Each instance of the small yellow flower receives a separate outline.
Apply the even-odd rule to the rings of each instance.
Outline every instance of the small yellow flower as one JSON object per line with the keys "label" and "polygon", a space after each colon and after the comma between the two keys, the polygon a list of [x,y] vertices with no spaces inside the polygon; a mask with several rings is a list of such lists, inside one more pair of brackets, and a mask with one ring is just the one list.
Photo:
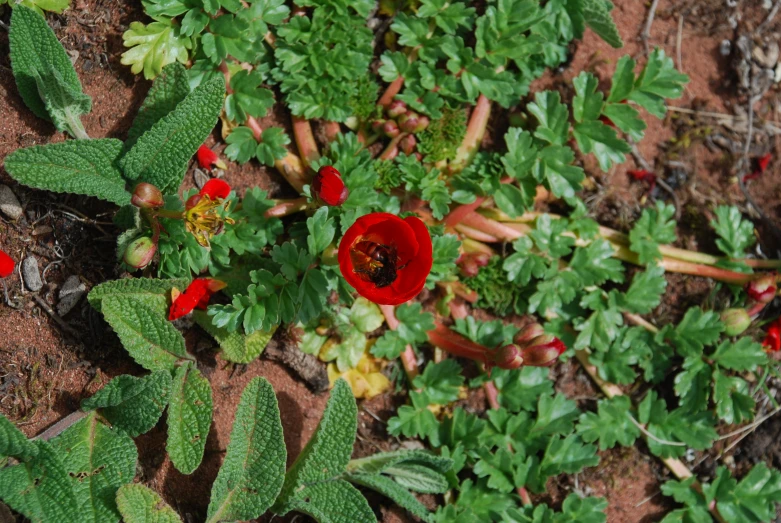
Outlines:
{"label": "small yellow flower", "polygon": [[327,368],[329,380],[332,386],[340,378],[344,378],[350,385],[355,397],[368,399],[383,393],[391,387],[391,383],[385,375],[381,372],[385,362],[372,356],[367,352],[363,356],[356,367],[340,373],[337,367],[334,363],[329,364]]}
{"label": "small yellow flower", "polygon": [[199,244],[204,247],[210,247],[210,237],[219,234],[223,230],[226,223],[231,224],[235,223],[233,219],[224,215],[228,212],[230,202],[226,201],[221,198],[212,199],[207,195],[196,195],[191,200],[197,198],[191,206],[189,200],[184,216],[186,228],[190,233],[194,235]]}

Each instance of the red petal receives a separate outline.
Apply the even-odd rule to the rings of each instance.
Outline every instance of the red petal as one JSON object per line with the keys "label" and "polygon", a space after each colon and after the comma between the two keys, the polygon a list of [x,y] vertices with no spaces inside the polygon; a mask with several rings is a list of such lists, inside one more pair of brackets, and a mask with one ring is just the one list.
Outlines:
{"label": "red petal", "polygon": [[204,169],[210,169],[218,160],[218,155],[213,151],[205,145],[201,145],[197,151],[196,156],[199,166]]}
{"label": "red petal", "polygon": [[202,196],[208,196],[213,200],[226,198],[230,195],[231,189],[230,185],[222,179],[213,178],[206,182],[199,194]]}
{"label": "red petal", "polygon": [[173,321],[182,317],[188,314],[203,303],[207,305],[212,293],[210,290],[211,281],[217,281],[210,278],[197,278],[190,283],[185,291],[174,300],[169,311],[169,320]]}
{"label": "red petal", "polygon": [[772,154],[767,154],[758,159],[758,165],[760,173],[765,171],[769,165],[770,162],[772,158]]}
{"label": "red petal", "polygon": [[15,267],[15,263],[13,259],[0,249],[0,278],[4,278],[8,276],[13,273]]}
{"label": "red petal", "polygon": [[626,172],[636,180],[641,181],[645,180],[646,181],[650,181],[655,179],[655,174],[649,171],[645,170],[630,170]]}
{"label": "red petal", "polygon": [[312,188],[316,196],[328,205],[333,206],[341,205],[346,199],[349,193],[346,188],[339,172],[334,168],[330,166],[322,166],[314,178],[312,184]]}

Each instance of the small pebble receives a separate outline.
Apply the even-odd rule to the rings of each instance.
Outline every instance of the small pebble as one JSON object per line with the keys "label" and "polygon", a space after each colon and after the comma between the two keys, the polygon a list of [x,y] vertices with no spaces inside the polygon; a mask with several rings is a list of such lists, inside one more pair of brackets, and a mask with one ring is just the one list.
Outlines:
{"label": "small pebble", "polygon": [[730,55],[731,51],[732,45],[731,41],[727,39],[721,41],[719,48],[720,50],[720,54],[725,57]]}
{"label": "small pebble", "polygon": [[60,290],[59,295],[60,300],[57,306],[57,311],[60,316],[64,316],[74,308],[86,292],[86,287],[80,280],[78,276],[72,275],[65,282]]}
{"label": "small pebble", "polygon": [[17,220],[23,215],[23,209],[17,197],[9,187],[5,185],[0,185],[0,211],[12,220]]}
{"label": "small pebble", "polygon": [[31,291],[36,292],[42,289],[43,285],[39,269],[38,260],[33,256],[29,256],[23,260],[21,269],[24,282],[26,287]]}
{"label": "small pebble", "polygon": [[202,170],[196,167],[193,174],[195,184],[198,189],[202,189],[205,184],[210,180],[209,176]]}

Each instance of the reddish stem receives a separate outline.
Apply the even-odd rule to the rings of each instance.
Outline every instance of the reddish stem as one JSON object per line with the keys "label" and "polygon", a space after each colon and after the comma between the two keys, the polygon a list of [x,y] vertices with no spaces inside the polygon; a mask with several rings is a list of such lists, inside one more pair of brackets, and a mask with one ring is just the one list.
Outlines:
{"label": "reddish stem", "polygon": [[469,120],[466,133],[463,141],[457,152],[454,160],[451,164],[451,171],[456,172],[463,169],[472,160],[480,145],[486,130],[491,111],[491,102],[482,93],[478,98]]}
{"label": "reddish stem", "polygon": [[391,140],[379,158],[381,160],[392,160],[398,155],[399,151],[399,144],[401,140],[407,133],[402,133],[397,136]]}
{"label": "reddish stem", "polygon": [[479,242],[492,243],[497,243],[501,240],[495,236],[486,233],[482,231],[465,225],[462,223],[455,226],[455,230],[470,239],[475,240]]}
{"label": "reddish stem", "polygon": [[264,216],[267,218],[277,217],[278,218],[303,211],[307,208],[307,199],[304,197],[290,200],[278,200],[276,205],[265,212]]}
{"label": "reddish stem", "polygon": [[[513,241],[525,235],[513,226],[487,218],[476,212],[471,212],[462,219],[462,224],[493,236],[503,241]],[[511,224],[515,226],[524,226],[524,224]],[[528,225],[526,228],[531,229]]]}
{"label": "reddish stem", "polygon": [[400,91],[404,83],[404,77],[399,75],[394,81],[390,83],[381,97],[378,102],[381,107],[386,108],[388,107],[395,97]]}
{"label": "reddish stem", "polygon": [[341,133],[342,132],[340,124],[337,122],[331,121],[327,121],[323,123],[323,129],[326,139],[330,143],[336,141]]}
{"label": "reddish stem", "polygon": [[318,161],[320,159],[320,155],[309,120],[293,115],[292,120],[293,133],[301,159],[306,168],[310,167],[311,163]]}
{"label": "reddish stem", "polygon": [[451,282],[438,282],[437,285],[450,291],[457,296],[469,303],[475,303],[479,300],[479,296],[477,292],[467,287],[462,283],[457,281]]}
{"label": "reddish stem", "polygon": [[453,227],[462,221],[465,216],[479,208],[487,197],[477,197],[474,202],[457,206],[445,216],[443,222],[446,227]]}
{"label": "reddish stem", "polygon": [[[408,344],[400,357],[410,384],[419,373],[417,362],[417,358],[411,345]],[[391,330],[396,330],[400,323],[395,315],[395,308],[391,305],[379,305],[380,309],[384,316],[388,325]]]}
{"label": "reddish stem", "polygon": [[430,343],[456,356],[467,358],[486,364],[493,363],[490,357],[490,353],[489,349],[472,341],[437,322],[435,328],[427,332]]}

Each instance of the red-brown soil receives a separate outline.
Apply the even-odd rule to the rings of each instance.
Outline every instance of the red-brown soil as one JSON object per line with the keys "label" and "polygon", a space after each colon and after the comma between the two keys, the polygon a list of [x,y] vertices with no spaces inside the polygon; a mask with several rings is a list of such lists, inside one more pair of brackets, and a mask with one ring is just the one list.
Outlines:
{"label": "red-brown soil", "polygon": [[[97,314],[84,301],[63,319],[79,333],[76,340],[63,331],[21,286],[18,272],[5,280],[10,304],[0,304],[0,411],[13,420],[31,437],[79,407],[79,402],[120,373],[141,373]],[[205,337],[188,335],[190,350],[207,346],[198,352],[199,366],[213,384],[215,413],[204,462],[195,475],[184,476],[175,471],[164,454],[165,426],[160,426],[137,440],[140,452],[139,479],[162,494],[173,507],[199,521],[204,515],[210,489],[222,459],[240,392],[252,377],[263,376],[273,384],[279,399],[290,463],[296,457],[318,423],[327,395],[314,395],[281,365],[261,359],[238,369],[214,355]],[[28,190],[16,185],[1,168],[0,182],[10,184],[22,200],[26,213],[24,221],[12,224],[0,216],[0,248],[19,261],[31,253],[37,256],[45,275],[45,287],[37,296],[51,304],[56,303],[57,287],[74,273],[89,287],[117,277],[110,209],[89,199]],[[93,97],[94,111],[83,120],[91,137],[124,137],[150,84],[121,64],[122,33],[131,21],[144,19],[139,1],[75,0],[73,8],[51,20],[65,47],[78,54],[75,65],[87,94]],[[649,43],[664,48],[669,56],[680,54],[680,68],[692,78],[682,99],[672,102],[674,106],[731,114],[746,101],[738,97],[730,62],[718,52],[722,39],[733,40],[743,26],[755,27],[766,15],[760,1],[742,1],[730,12],[721,0],[698,0],[685,3],[661,0]],[[656,158],[673,158],[686,164],[688,181],[676,190],[681,211],[679,245],[713,252],[713,241],[705,227],[715,204],[726,203],[747,207],[736,181],[732,160],[695,140],[691,147],[675,151],[668,142],[691,116],[672,112],[664,122],[648,116],[649,129],[638,150],[652,164]],[[602,452],[600,465],[573,478],[553,479],[541,500],[557,504],[572,490],[607,497],[609,523],[657,522],[671,506],[658,490],[670,474],[641,446]],[[627,47],[615,51],[589,31],[583,41],[573,45],[572,62],[534,85],[562,89],[580,70],[591,70],[607,83],[618,58],[627,52],[642,62],[645,53],[639,37],[647,15],[647,2],[628,0],[617,2],[613,13]],[[52,126],[34,117],[22,104],[10,72],[7,32],[0,30],[0,160],[17,148],[65,139]],[[624,231],[638,216],[648,187],[627,177],[627,170],[636,168],[632,158],[624,165],[602,174],[590,158],[584,164],[594,183],[591,208],[601,222]],[[384,422],[403,398],[381,397],[361,404],[356,455],[391,449],[398,443],[385,434]],[[687,306],[702,302],[712,285],[692,277],[670,277],[669,294],[658,311],[660,322],[675,320]],[[237,191],[258,185],[281,197],[292,193],[277,173],[255,163],[242,166],[231,163],[225,177]],[[558,389],[579,402],[581,408],[592,408],[600,395],[574,360],[554,372]],[[774,160],[769,172],[748,187],[755,200],[778,225],[781,217],[779,163]],[[371,498],[385,522],[409,521],[408,517],[381,498]],[[767,119],[777,120],[777,88],[773,88],[757,107]],[[760,460],[770,448],[760,432],[743,453]],[[779,241],[762,225],[760,243],[766,254],[774,254]],[[281,112],[261,123],[289,125],[287,117]],[[775,142],[760,136],[756,146],[776,151]],[[736,30],[726,20],[733,11],[743,13]],[[695,119],[688,128],[701,129],[714,123]],[[680,49],[677,43],[679,15],[684,14]],[[774,447],[770,458],[778,462],[780,455]],[[777,33],[781,17],[768,30]],[[485,143],[502,142],[490,134]]]}

